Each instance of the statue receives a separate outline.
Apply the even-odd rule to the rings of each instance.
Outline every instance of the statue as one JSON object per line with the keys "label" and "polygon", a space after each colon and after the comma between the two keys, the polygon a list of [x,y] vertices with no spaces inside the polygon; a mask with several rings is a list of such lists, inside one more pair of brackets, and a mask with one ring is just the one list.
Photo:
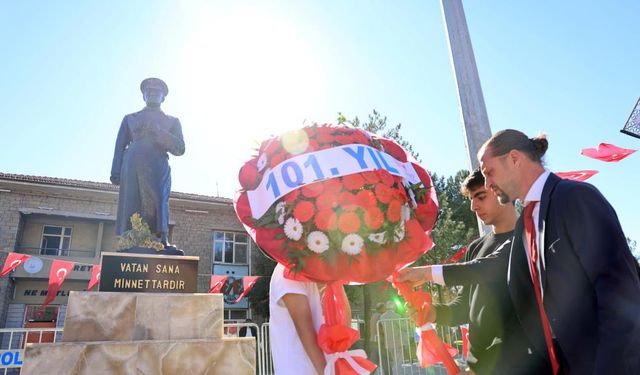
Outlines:
{"label": "statue", "polygon": [[147,78],[141,82],[140,88],[146,105],[141,111],[126,115],[121,124],[116,141],[110,179],[113,184],[120,185],[116,226],[116,235],[122,235],[131,229],[130,217],[137,212],[149,226],[150,230],[165,247],[165,254],[183,253],[168,243],[169,194],[171,189],[171,179],[168,153],[179,156],[185,153],[185,145],[179,120],[163,113],[160,107],[168,93],[168,86],[159,78]]}

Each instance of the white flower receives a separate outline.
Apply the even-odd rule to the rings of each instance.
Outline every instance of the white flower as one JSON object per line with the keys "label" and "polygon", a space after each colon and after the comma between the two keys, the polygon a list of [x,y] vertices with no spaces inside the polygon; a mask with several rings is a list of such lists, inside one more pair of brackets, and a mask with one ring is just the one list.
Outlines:
{"label": "white flower", "polygon": [[326,234],[320,231],[312,231],[307,237],[307,245],[310,250],[314,252],[319,254],[324,252],[329,249],[329,239]]}
{"label": "white flower", "polygon": [[285,202],[279,202],[276,206],[275,210],[277,217],[278,224],[282,225],[284,224],[285,210],[286,205]]}
{"label": "white flower", "polygon": [[375,243],[382,244],[385,242],[385,234],[384,232],[381,232],[377,233],[373,233],[368,236],[368,239],[373,242]]}
{"label": "white flower", "polygon": [[409,206],[410,205],[404,204],[401,208],[401,215],[402,221],[408,221],[410,218],[411,214],[411,210]]}
{"label": "white flower", "polygon": [[263,152],[259,157],[257,163],[257,167],[258,171],[262,171],[266,166],[267,164],[267,157],[266,153]]}
{"label": "white flower", "polygon": [[358,234],[349,234],[343,239],[341,249],[344,252],[351,255],[356,255],[361,252],[363,247],[364,241]]}
{"label": "white flower", "polygon": [[288,218],[284,225],[284,231],[286,236],[291,240],[298,241],[301,237],[303,233],[303,228],[301,224],[298,219],[292,218]]}
{"label": "white flower", "polygon": [[400,225],[394,230],[394,240],[395,242],[399,242],[403,240],[405,236],[405,226],[404,221],[400,221]]}

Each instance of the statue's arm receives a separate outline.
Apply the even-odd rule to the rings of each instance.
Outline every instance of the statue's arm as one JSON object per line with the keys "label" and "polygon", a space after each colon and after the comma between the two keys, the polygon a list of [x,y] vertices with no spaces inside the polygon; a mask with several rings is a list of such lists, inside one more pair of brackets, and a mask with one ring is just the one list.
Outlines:
{"label": "statue's arm", "polygon": [[125,150],[127,146],[130,142],[130,135],[127,124],[126,117],[125,117],[122,122],[117,136],[112,164],[110,179],[113,184],[120,185],[120,174],[123,155]]}
{"label": "statue's arm", "polygon": [[174,155],[179,156],[183,155],[185,151],[185,143],[183,137],[180,121],[176,118],[169,131],[163,131],[158,128],[158,139],[159,143],[163,145],[167,151]]}

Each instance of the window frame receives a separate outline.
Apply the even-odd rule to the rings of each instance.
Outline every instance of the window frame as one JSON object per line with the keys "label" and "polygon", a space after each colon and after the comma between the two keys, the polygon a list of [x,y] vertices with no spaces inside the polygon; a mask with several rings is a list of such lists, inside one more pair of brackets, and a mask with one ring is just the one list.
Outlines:
{"label": "window frame", "polygon": [[[212,234],[212,264],[231,264],[248,265],[250,264],[251,244],[251,238],[247,233],[219,230],[214,230]],[[245,251],[245,262],[236,262],[237,254],[237,245],[242,245],[246,246]],[[231,257],[231,261],[228,261],[226,255],[227,251],[226,250],[227,243],[231,243],[233,247]],[[222,247],[221,251],[222,255],[221,260],[216,260],[216,243],[220,243]],[[245,236],[245,242],[239,242],[237,239],[238,236]],[[222,236],[221,240],[216,240],[216,233],[220,233]],[[233,235],[233,239],[231,241],[227,240],[227,235]]]}
{"label": "window frame", "polygon": [[[66,256],[70,256],[71,249],[71,245],[73,234],[73,226],[54,225],[48,224],[43,224],[40,245],[40,255]],[[57,249],[44,246],[45,237],[59,237],[59,244]],[[53,228],[60,228],[60,235],[50,234],[44,233],[48,227]],[[68,239],[68,248],[62,248],[65,239]],[[55,250],[57,254],[50,254],[46,253],[47,249],[48,251]],[[70,234],[66,235],[65,233],[68,228]]]}

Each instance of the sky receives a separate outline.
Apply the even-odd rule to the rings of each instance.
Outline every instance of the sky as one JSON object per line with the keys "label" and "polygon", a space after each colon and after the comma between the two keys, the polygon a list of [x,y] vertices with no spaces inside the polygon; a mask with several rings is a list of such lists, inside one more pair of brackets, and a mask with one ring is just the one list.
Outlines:
{"label": "sky", "polygon": [[[440,1],[307,1],[73,1],[56,2],[0,0],[0,88],[0,128],[4,141],[0,151],[0,172],[108,182],[116,136],[123,116],[144,108],[139,83],[146,77],[160,77],[170,86],[162,109],[181,120],[187,153],[170,159],[174,191],[232,198],[238,186],[236,173],[264,137],[315,122],[335,122],[339,112],[364,119],[374,108],[387,117],[390,124],[402,123],[402,135],[411,142],[428,170],[447,176],[469,167]],[[640,149],[640,140],[620,133],[640,93],[640,34],[637,30],[638,0],[520,1],[464,1],[464,6],[492,131],[515,127],[531,136],[546,132],[550,146],[545,162],[551,171],[600,170],[589,182],[599,188],[616,209],[626,235],[640,242],[639,152],[617,163],[606,163],[581,156],[579,150],[605,142],[632,149]]]}

